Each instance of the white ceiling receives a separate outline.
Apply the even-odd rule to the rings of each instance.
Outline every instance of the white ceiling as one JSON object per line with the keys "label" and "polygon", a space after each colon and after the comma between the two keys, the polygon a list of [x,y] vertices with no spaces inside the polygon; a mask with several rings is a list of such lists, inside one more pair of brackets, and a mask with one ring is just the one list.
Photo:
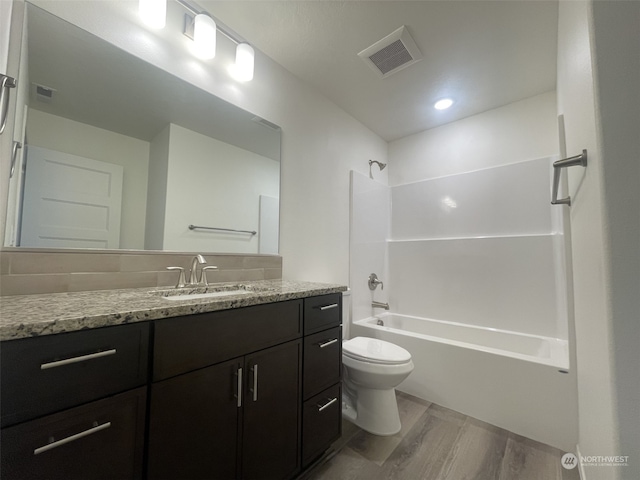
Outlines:
{"label": "white ceiling", "polygon": [[[199,5],[292,73],[315,88],[383,138],[389,141],[555,89],[558,1],[517,0],[503,1],[369,1],[363,0],[269,1],[232,1],[198,0]],[[423,54],[423,60],[386,78],[381,78],[357,56],[359,52],[392,32],[405,24]],[[457,101],[448,111],[435,111],[432,104],[441,97],[451,97]]]}

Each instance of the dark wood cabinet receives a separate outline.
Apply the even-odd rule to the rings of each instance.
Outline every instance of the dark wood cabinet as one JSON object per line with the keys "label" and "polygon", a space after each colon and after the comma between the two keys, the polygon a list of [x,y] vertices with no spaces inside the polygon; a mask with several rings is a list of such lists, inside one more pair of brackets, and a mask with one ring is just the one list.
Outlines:
{"label": "dark wood cabinet", "polygon": [[141,324],[117,326],[6,342],[1,345],[1,396],[2,421],[1,442],[1,478],[6,479],[134,479],[142,476],[148,365],[149,324]]}
{"label": "dark wood cabinet", "polygon": [[302,462],[304,466],[309,465],[313,460],[319,456],[336,440],[341,436],[341,387],[340,383],[336,383],[335,385],[304,402],[303,413],[303,419]]}
{"label": "dark wood cabinet", "polygon": [[302,448],[301,459],[303,468],[308,467],[329,448],[341,436],[341,424],[342,333],[342,299],[340,294],[332,294],[304,299],[304,329],[303,380]]}
{"label": "dark wood cabinet", "polygon": [[147,384],[148,368],[148,351],[149,323],[139,323],[130,325],[125,325],[3,342],[0,350],[2,427],[11,425],[137,387]]}
{"label": "dark wood cabinet", "polygon": [[340,324],[342,317],[342,298],[341,294],[328,294],[304,299],[304,334],[306,335],[327,329]]}
{"label": "dark wood cabinet", "polygon": [[68,480],[72,479],[95,480],[130,479],[141,478],[143,462],[144,426],[146,400],[146,386],[131,391],[4,429],[0,435],[2,445],[0,475],[3,480]]}
{"label": "dark wood cabinet", "polygon": [[39,479],[89,480],[98,479],[246,479],[292,479],[321,455],[340,434],[341,323],[341,294],[332,294],[207,313],[3,342],[1,351],[1,477],[8,480]]}
{"label": "dark wood cabinet", "polygon": [[304,365],[303,388],[303,397],[305,400],[332,385],[340,381],[341,377],[342,363],[341,359],[342,355],[342,342],[341,327],[339,326],[315,334],[309,335],[304,338]]}
{"label": "dark wood cabinet", "polygon": [[178,376],[152,383],[151,390],[148,465],[149,480],[182,478],[199,479],[281,479],[293,477],[300,470],[300,445],[302,333],[302,300],[297,300],[228,311],[164,320],[155,323],[154,379],[181,372]]}
{"label": "dark wood cabinet", "polygon": [[300,468],[299,453],[300,440],[299,435],[300,413],[299,401],[301,389],[300,383],[301,373],[300,367],[302,350],[301,341],[294,341],[249,355],[246,360],[247,377],[244,407],[242,465],[242,479],[282,479],[291,477]]}
{"label": "dark wood cabinet", "polygon": [[229,361],[152,384],[150,408],[148,478],[172,480],[183,478],[194,479],[231,479],[236,477],[238,446],[238,423],[241,411],[238,406],[242,399],[238,400],[239,377],[243,364],[243,358]]}

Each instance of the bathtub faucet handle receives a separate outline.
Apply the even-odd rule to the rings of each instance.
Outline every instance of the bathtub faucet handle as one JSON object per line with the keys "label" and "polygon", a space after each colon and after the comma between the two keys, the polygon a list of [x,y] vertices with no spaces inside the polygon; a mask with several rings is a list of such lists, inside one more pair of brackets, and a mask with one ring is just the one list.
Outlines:
{"label": "bathtub faucet handle", "polygon": [[373,291],[377,288],[377,285],[381,285],[381,290],[383,290],[384,286],[382,281],[378,279],[377,275],[375,273],[371,273],[368,280],[368,284],[369,288]]}

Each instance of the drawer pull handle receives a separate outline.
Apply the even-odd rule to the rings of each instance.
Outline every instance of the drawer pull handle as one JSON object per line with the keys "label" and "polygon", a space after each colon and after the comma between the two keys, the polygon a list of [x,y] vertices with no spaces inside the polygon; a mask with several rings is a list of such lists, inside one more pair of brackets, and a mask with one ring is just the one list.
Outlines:
{"label": "drawer pull handle", "polygon": [[324,348],[329,346],[338,342],[338,340],[337,338],[324,342],[325,343],[320,343],[316,344],[321,348]]}
{"label": "drawer pull handle", "polygon": [[338,401],[337,397],[335,397],[327,402],[326,404],[322,405],[318,405],[318,412],[321,412],[336,402]]}
{"label": "drawer pull handle", "polygon": [[318,308],[322,311],[331,309],[339,307],[337,303],[334,304],[332,304],[320,307]]}
{"label": "drawer pull handle", "polygon": [[41,364],[41,370],[43,370],[62,366],[70,364],[77,363],[93,359],[112,355],[116,354],[116,349],[113,349],[104,351],[71,358],[63,360],[57,361]]}
{"label": "drawer pull handle", "polygon": [[253,400],[255,403],[258,399],[258,365],[256,364],[251,367],[251,370],[253,374],[253,386],[251,390],[253,394]]}
{"label": "drawer pull handle", "polygon": [[34,456],[39,454],[58,447],[71,442],[106,429],[110,428],[112,422],[108,422],[101,425],[97,425],[92,428],[57,441],[55,441],[47,445],[34,449]]}
{"label": "drawer pull handle", "polygon": [[243,384],[242,376],[243,370],[240,366],[238,369],[236,373],[237,381],[237,393],[235,396],[237,399],[237,407],[242,407],[242,382]]}

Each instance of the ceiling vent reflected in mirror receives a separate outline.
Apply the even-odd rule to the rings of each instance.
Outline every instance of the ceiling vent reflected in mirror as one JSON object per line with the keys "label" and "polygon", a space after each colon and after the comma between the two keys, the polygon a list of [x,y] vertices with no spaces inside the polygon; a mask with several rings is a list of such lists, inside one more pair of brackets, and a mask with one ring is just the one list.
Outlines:
{"label": "ceiling vent reflected in mirror", "polygon": [[46,86],[33,83],[33,95],[35,99],[40,102],[47,103],[51,103],[53,99],[54,93],[56,90],[52,88]]}
{"label": "ceiling vent reflected in mirror", "polygon": [[406,26],[402,26],[389,35],[359,53],[358,56],[377,73],[383,78],[387,77],[421,60],[422,55],[415,42],[407,30]]}
{"label": "ceiling vent reflected in mirror", "polygon": [[252,121],[271,129],[275,131],[280,131],[280,127],[277,125],[269,121],[258,116],[253,116]]}

